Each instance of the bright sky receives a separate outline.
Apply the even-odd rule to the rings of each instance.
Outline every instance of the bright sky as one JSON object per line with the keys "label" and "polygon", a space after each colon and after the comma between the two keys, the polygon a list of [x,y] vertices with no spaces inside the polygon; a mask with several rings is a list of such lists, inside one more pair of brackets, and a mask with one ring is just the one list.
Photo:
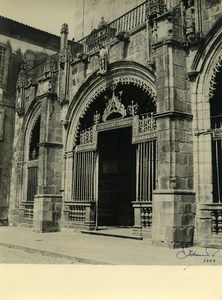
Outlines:
{"label": "bright sky", "polygon": [[60,36],[60,31],[62,23],[67,23],[69,26],[69,39],[73,38],[74,26],[74,18],[75,2],[83,0],[0,0],[0,15],[31,26]]}

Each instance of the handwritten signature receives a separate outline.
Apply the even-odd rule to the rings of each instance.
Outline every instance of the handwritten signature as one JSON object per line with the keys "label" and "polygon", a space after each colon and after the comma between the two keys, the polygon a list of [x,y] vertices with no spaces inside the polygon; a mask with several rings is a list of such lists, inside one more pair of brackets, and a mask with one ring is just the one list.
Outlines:
{"label": "handwritten signature", "polygon": [[197,250],[193,250],[189,249],[188,250],[182,249],[181,251],[177,252],[176,257],[179,259],[185,259],[189,257],[215,257],[216,255],[220,250],[221,249],[210,249],[206,247],[203,252],[204,253],[198,253]]}

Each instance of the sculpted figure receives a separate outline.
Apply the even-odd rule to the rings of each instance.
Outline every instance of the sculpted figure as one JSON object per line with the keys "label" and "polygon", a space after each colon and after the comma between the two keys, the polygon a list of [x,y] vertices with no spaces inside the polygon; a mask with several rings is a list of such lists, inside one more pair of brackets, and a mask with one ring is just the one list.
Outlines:
{"label": "sculpted figure", "polygon": [[189,36],[191,34],[195,33],[195,10],[193,0],[188,0],[188,8],[186,10],[186,35]]}
{"label": "sculpted figure", "polygon": [[108,51],[105,47],[104,45],[100,44],[99,49],[100,47],[99,56],[99,61],[100,69],[98,73],[99,74],[106,74],[108,67]]}

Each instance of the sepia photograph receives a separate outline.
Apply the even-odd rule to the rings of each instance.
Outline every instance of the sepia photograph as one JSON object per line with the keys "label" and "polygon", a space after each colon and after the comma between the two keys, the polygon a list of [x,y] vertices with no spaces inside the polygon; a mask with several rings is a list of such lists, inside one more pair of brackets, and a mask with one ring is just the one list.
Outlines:
{"label": "sepia photograph", "polygon": [[[222,267],[222,0],[10,0],[0,0],[0,293],[3,300],[36,299],[149,299],[203,299],[222,300],[222,286],[220,282]],[[48,291],[50,284],[60,289],[63,284],[67,287],[62,291]],[[183,275],[185,279],[177,282]]]}

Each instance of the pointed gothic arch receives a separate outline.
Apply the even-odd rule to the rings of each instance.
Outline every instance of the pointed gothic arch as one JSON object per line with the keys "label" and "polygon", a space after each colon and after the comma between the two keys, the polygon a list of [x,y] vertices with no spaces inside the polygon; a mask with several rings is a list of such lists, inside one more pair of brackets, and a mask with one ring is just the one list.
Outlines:
{"label": "pointed gothic arch", "polygon": [[21,183],[19,195],[20,210],[24,213],[19,217],[21,218],[20,222],[29,224],[33,222],[34,197],[37,192],[38,180],[38,154],[39,156],[38,144],[40,141],[40,136],[41,108],[41,101],[36,101],[38,102],[33,103],[32,108],[28,110],[25,114],[21,132],[22,136],[20,137],[21,143],[21,147],[23,154],[23,161],[21,171]]}

